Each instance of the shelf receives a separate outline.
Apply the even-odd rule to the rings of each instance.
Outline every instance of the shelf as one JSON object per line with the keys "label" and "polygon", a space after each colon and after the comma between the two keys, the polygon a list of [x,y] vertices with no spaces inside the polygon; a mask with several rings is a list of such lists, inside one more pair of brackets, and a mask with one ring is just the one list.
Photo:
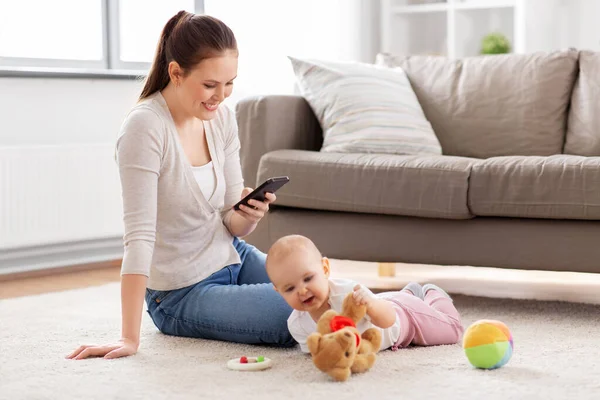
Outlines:
{"label": "shelf", "polygon": [[394,14],[412,14],[423,13],[442,12],[447,11],[449,7],[447,3],[431,3],[429,4],[419,4],[400,6],[396,6],[391,9]]}
{"label": "shelf", "polygon": [[410,14],[427,13],[444,12],[450,9],[461,10],[496,9],[501,8],[510,8],[515,7],[515,0],[477,0],[475,1],[468,1],[453,3],[433,3],[417,4],[394,6],[391,11],[395,14]]}
{"label": "shelf", "polygon": [[459,58],[480,55],[481,45],[481,41],[485,35],[495,32],[501,33],[507,37],[511,45],[511,52],[513,52],[515,47],[514,23],[514,9],[510,8],[487,8],[483,9],[475,8],[461,10],[455,14],[455,50],[454,55]]}
{"label": "shelf", "polygon": [[486,0],[484,1],[480,0],[476,0],[472,1],[468,0],[469,1],[458,2],[453,4],[452,7],[457,10],[474,10],[483,9],[481,10],[504,8],[510,8],[515,7],[515,0]]}
{"label": "shelf", "polygon": [[507,37],[511,45],[511,52],[520,54],[541,51],[546,52],[568,47],[597,49],[598,45],[598,35],[600,28],[597,19],[600,9],[600,1],[531,0],[380,0],[381,9],[380,51],[403,56],[430,54],[441,54],[453,59],[480,56],[482,40],[488,33],[500,33]]}

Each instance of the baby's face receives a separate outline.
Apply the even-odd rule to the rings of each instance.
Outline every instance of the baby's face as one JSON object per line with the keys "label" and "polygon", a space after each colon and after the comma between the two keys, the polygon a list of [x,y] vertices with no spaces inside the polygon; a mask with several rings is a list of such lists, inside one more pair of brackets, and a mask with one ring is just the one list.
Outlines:
{"label": "baby's face", "polygon": [[276,289],[293,309],[297,310],[310,312],[318,310],[324,303],[328,301],[329,291],[328,277],[329,273],[328,265],[326,260],[315,257],[309,257],[304,251],[297,254],[289,255],[280,261],[281,265],[275,265],[270,272],[271,279]]}

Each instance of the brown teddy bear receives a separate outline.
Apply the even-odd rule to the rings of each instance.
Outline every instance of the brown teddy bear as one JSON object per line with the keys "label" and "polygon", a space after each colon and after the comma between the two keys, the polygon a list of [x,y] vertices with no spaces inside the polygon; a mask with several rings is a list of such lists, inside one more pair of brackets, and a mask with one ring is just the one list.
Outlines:
{"label": "brown teddy bear", "polygon": [[307,345],[311,354],[313,362],[318,369],[326,373],[337,381],[345,381],[353,373],[361,373],[367,371],[374,365],[377,352],[381,344],[381,331],[376,328],[370,328],[361,334],[356,328],[356,324],[366,315],[366,305],[356,306],[350,292],[344,299],[341,316],[334,310],[329,310],[322,315],[317,324],[317,332],[311,334],[307,339]]}

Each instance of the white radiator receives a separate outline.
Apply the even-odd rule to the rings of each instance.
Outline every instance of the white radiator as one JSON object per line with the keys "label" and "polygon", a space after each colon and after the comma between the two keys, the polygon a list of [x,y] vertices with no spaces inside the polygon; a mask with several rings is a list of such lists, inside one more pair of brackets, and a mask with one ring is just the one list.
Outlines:
{"label": "white radiator", "polygon": [[22,147],[0,147],[0,253],[17,249],[47,247],[68,243],[83,242],[122,237],[122,215],[121,192],[117,167],[114,157],[114,144],[98,144],[96,145],[69,145]]}

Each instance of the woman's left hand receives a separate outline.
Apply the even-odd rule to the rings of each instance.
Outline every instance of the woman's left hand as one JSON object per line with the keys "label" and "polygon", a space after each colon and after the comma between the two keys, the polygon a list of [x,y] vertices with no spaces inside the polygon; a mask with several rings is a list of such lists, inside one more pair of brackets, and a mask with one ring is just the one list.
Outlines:
{"label": "woman's left hand", "polygon": [[[249,206],[241,205],[239,211],[235,211],[245,219],[255,224],[259,222],[269,210],[269,204],[275,202],[276,198],[275,194],[271,193],[265,193],[265,201],[263,202],[254,199],[248,201]],[[250,193],[252,192],[253,188],[244,188],[242,192],[242,199]]]}

